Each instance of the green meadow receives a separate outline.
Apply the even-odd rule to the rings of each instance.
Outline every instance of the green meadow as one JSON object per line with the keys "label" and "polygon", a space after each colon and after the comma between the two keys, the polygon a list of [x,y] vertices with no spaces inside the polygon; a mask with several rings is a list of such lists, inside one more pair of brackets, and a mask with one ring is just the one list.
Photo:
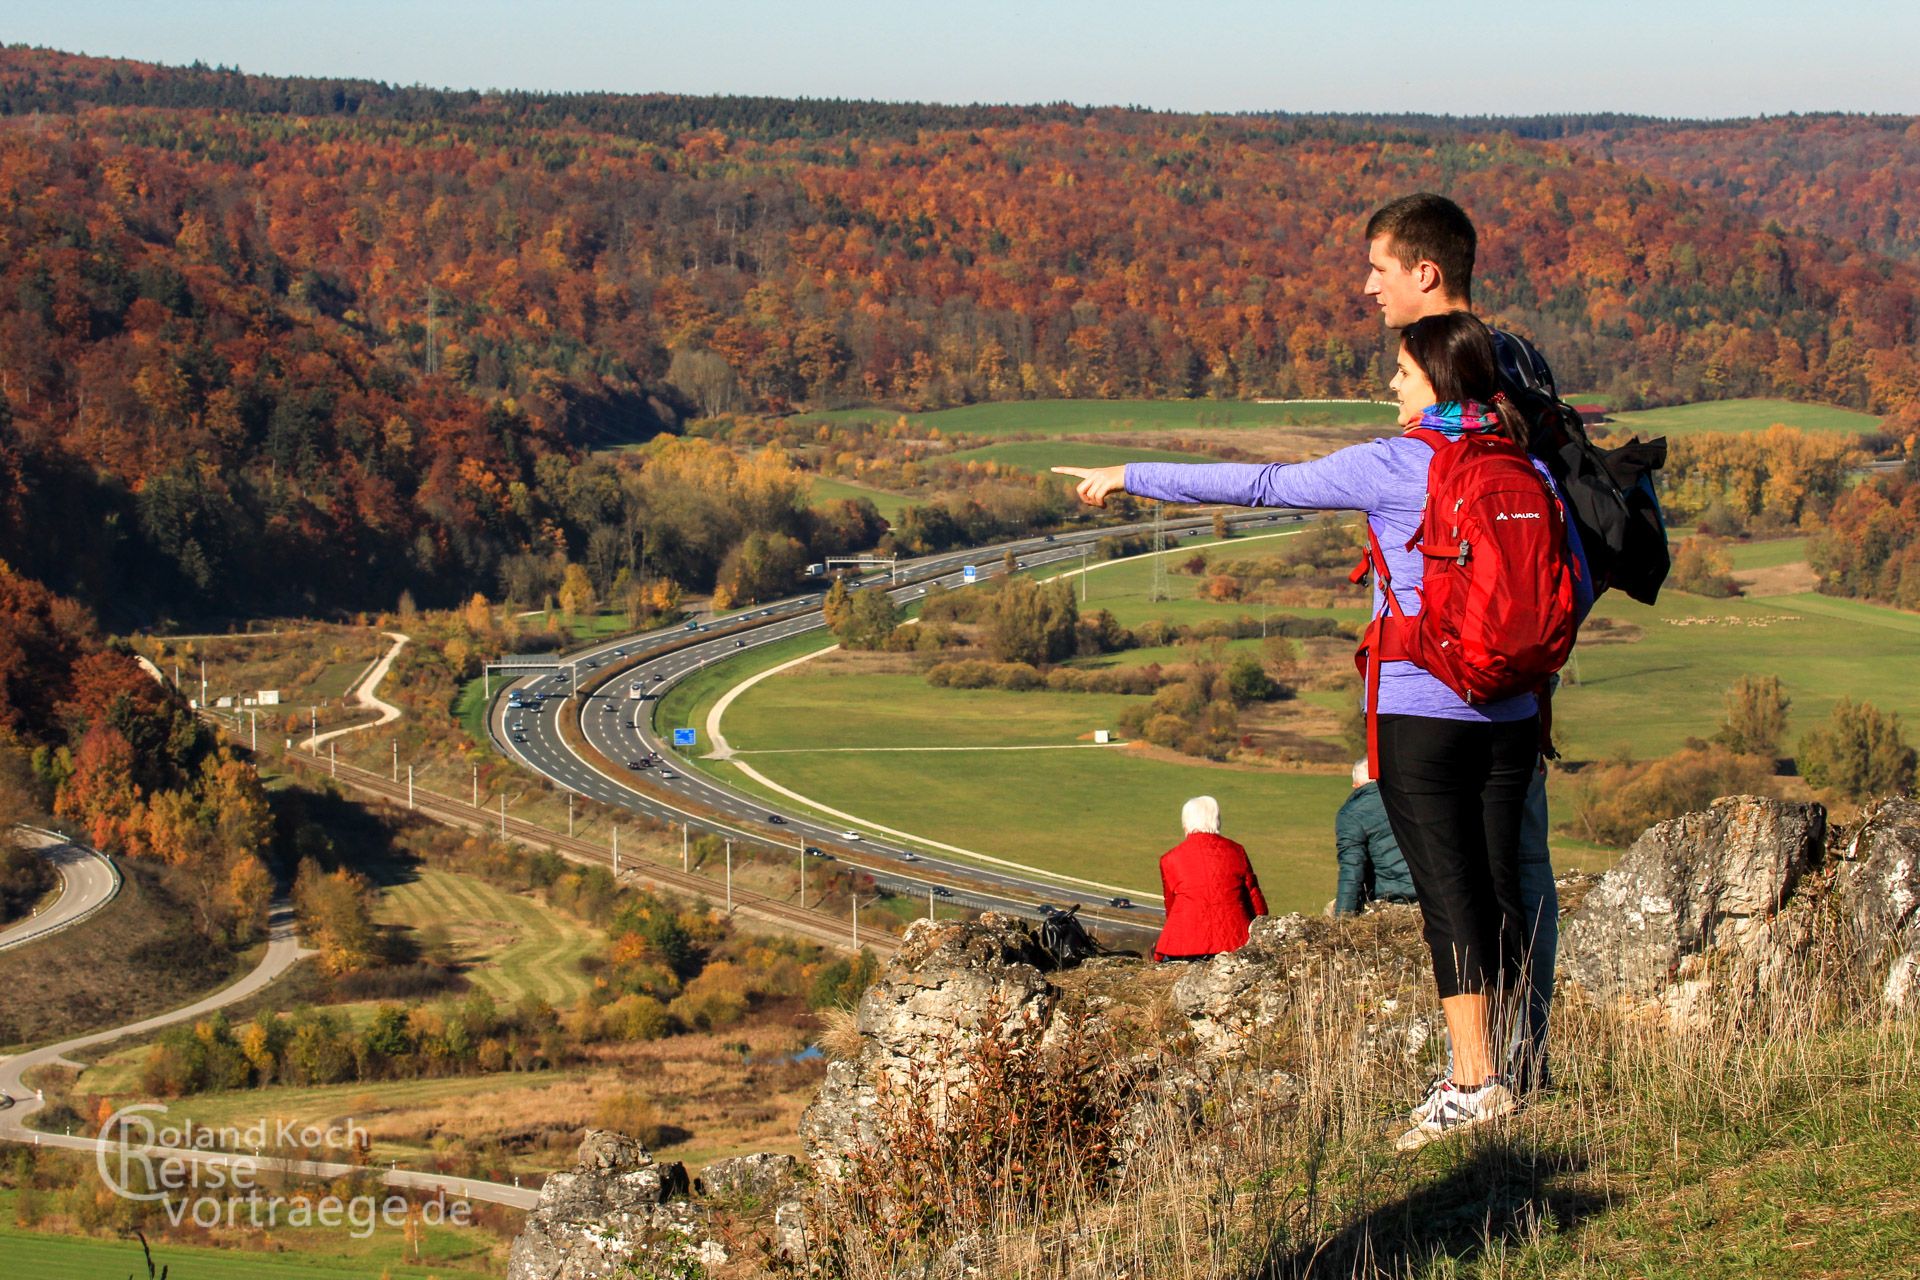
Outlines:
{"label": "green meadow", "polygon": [[1670,437],[1711,432],[1732,433],[1759,431],[1778,423],[1811,433],[1855,434],[1877,430],[1880,419],[1872,415],[1836,407],[1774,399],[1752,398],[1705,402],[1612,414],[1609,429],[1619,436],[1636,433],[1644,437],[1663,435]]}
{"label": "green meadow", "polygon": [[1750,570],[1777,567],[1806,561],[1808,539],[1804,536],[1743,542],[1736,541],[1723,544],[1722,548],[1734,570]]}
{"label": "green meadow", "polygon": [[[491,1259],[492,1233],[472,1228],[430,1227],[424,1231],[418,1264],[406,1262],[411,1253],[400,1229],[380,1228],[363,1240],[354,1240],[347,1228],[282,1228],[273,1232],[274,1252],[157,1243],[152,1248],[156,1276],[163,1266],[171,1280],[283,1280],[430,1280],[499,1274]],[[149,1274],[140,1241],[42,1233],[16,1226],[14,1208],[17,1192],[0,1192],[0,1265],[7,1275],[25,1280],[85,1280]]]}
{"label": "green meadow", "polygon": [[572,1003],[588,990],[590,982],[578,962],[600,945],[595,933],[565,913],[549,909],[532,898],[501,890],[476,877],[422,867],[411,878],[383,889],[377,918],[383,923],[407,929],[417,937],[436,931],[443,935],[456,963],[460,965],[473,986],[489,993],[504,1008],[531,996],[561,1007]]}
{"label": "green meadow", "polygon": [[994,462],[1024,471],[1043,473],[1057,465],[1096,467],[1135,462],[1165,462],[1188,463],[1218,461],[1207,454],[1087,443],[1083,441],[1023,441],[994,445],[947,455],[941,460],[952,462]]}
{"label": "green meadow", "polygon": [[907,508],[918,504],[911,499],[898,494],[830,477],[818,476],[811,480],[809,488],[809,500],[812,505],[819,506],[835,500],[865,498],[872,501],[882,516],[891,523],[898,523]]}
{"label": "green meadow", "polygon": [[1209,400],[1054,400],[992,402],[924,413],[904,413],[883,409],[851,409],[805,415],[802,421],[851,422],[891,421],[903,417],[918,427],[974,435],[1063,435],[1097,433],[1287,426],[1388,425],[1392,420],[1391,406],[1366,403],[1328,403],[1301,401],[1276,403]]}
{"label": "green meadow", "polygon": [[[847,751],[853,747],[1066,747],[1114,725],[1130,699],[1117,695],[936,689],[909,673],[854,674],[803,665],[757,685],[731,704],[723,730],[753,768],[798,793],[881,824],[997,857],[1145,891],[1155,886],[1154,859],[1177,835],[1177,807],[1192,794],[1214,793],[1226,807],[1228,832],[1246,842],[1275,909],[1318,910],[1332,890],[1331,819],[1347,786],[1344,776],[1239,768],[1120,750]],[[1914,723],[1920,719],[1920,682],[1868,679],[1870,672],[1911,671],[1920,661],[1920,616],[1813,594],[1716,601],[1669,590],[1654,609],[1611,595],[1595,611],[1615,629],[1594,628],[1578,650],[1556,704],[1557,733],[1566,758],[1655,757],[1716,731],[1726,688],[1743,674],[1779,674],[1794,698],[1788,741],[1822,720],[1838,697],[1864,697]],[[1087,576],[1087,609],[1110,608],[1123,623],[1259,616],[1261,606],[1197,598],[1205,578],[1169,572],[1170,600],[1148,601],[1152,561],[1142,558],[1096,565]],[[745,675],[826,642],[821,639],[706,672],[677,723],[701,723],[714,698]],[[1203,549],[1213,561],[1277,554],[1299,525],[1225,543],[1198,540],[1167,553],[1176,563]],[[1741,569],[1792,563],[1804,557],[1804,538],[1729,544]],[[1556,836],[1556,855],[1563,865],[1605,866],[1611,854]],[[1270,608],[1269,615],[1326,616],[1349,623],[1365,620],[1363,597],[1329,609]],[[1093,661],[1120,663],[1175,658],[1175,651],[1158,649]],[[774,797],[721,763],[701,765],[763,796]],[[1318,690],[1305,699],[1324,706],[1339,693]]]}

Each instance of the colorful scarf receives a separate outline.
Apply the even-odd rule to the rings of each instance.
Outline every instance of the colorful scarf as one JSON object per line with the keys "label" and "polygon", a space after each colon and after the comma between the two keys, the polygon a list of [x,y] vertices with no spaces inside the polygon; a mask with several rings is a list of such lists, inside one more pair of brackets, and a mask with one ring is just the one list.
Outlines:
{"label": "colorful scarf", "polygon": [[1450,439],[1466,434],[1496,430],[1499,425],[1498,414],[1490,407],[1471,400],[1463,402],[1444,402],[1428,407],[1422,414],[1416,427],[1437,430]]}

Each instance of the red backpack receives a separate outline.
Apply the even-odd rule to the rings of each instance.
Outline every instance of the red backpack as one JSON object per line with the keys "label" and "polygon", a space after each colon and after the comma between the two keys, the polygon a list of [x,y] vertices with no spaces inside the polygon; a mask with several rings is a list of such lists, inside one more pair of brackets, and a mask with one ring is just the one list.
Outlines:
{"label": "red backpack", "polygon": [[[1385,558],[1369,523],[1369,553],[1352,575],[1358,583],[1370,566],[1377,572],[1386,605],[1364,634],[1355,662],[1365,676],[1369,774],[1378,778],[1378,688],[1381,663],[1408,659],[1436,677],[1472,705],[1540,690],[1570,656],[1577,628],[1574,585],[1579,568],[1568,547],[1565,508],[1522,448],[1493,433],[1472,433],[1451,439],[1436,430],[1421,428],[1406,432],[1433,448],[1422,524],[1405,549],[1420,548],[1425,565],[1419,614],[1407,616],[1394,594]],[[1543,743],[1549,713],[1542,699]]]}

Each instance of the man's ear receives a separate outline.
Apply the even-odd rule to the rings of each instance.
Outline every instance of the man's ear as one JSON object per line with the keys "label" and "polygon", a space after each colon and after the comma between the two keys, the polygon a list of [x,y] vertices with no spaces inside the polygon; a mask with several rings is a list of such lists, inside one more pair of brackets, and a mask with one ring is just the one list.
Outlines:
{"label": "man's ear", "polygon": [[1432,261],[1423,259],[1417,263],[1414,269],[1419,288],[1424,292],[1438,290],[1445,293],[1445,281],[1440,268]]}

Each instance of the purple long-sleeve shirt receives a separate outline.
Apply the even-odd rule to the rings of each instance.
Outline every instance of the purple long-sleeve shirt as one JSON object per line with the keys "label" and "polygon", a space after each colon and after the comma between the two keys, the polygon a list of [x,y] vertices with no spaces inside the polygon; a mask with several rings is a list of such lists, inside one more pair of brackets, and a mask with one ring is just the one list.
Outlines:
{"label": "purple long-sleeve shirt", "polygon": [[[1124,472],[1127,493],[1167,501],[1364,511],[1384,553],[1397,600],[1407,615],[1418,614],[1424,566],[1420,553],[1405,549],[1420,525],[1433,449],[1413,437],[1399,436],[1367,441],[1302,464],[1202,464],[1128,463]],[[1537,710],[1535,696],[1528,694],[1472,706],[1434,676],[1410,661],[1389,661],[1381,665],[1379,712],[1455,720],[1503,722],[1525,719]],[[1375,575],[1373,609],[1377,615],[1385,602]],[[1546,468],[1536,460],[1535,467],[1554,485]]]}

